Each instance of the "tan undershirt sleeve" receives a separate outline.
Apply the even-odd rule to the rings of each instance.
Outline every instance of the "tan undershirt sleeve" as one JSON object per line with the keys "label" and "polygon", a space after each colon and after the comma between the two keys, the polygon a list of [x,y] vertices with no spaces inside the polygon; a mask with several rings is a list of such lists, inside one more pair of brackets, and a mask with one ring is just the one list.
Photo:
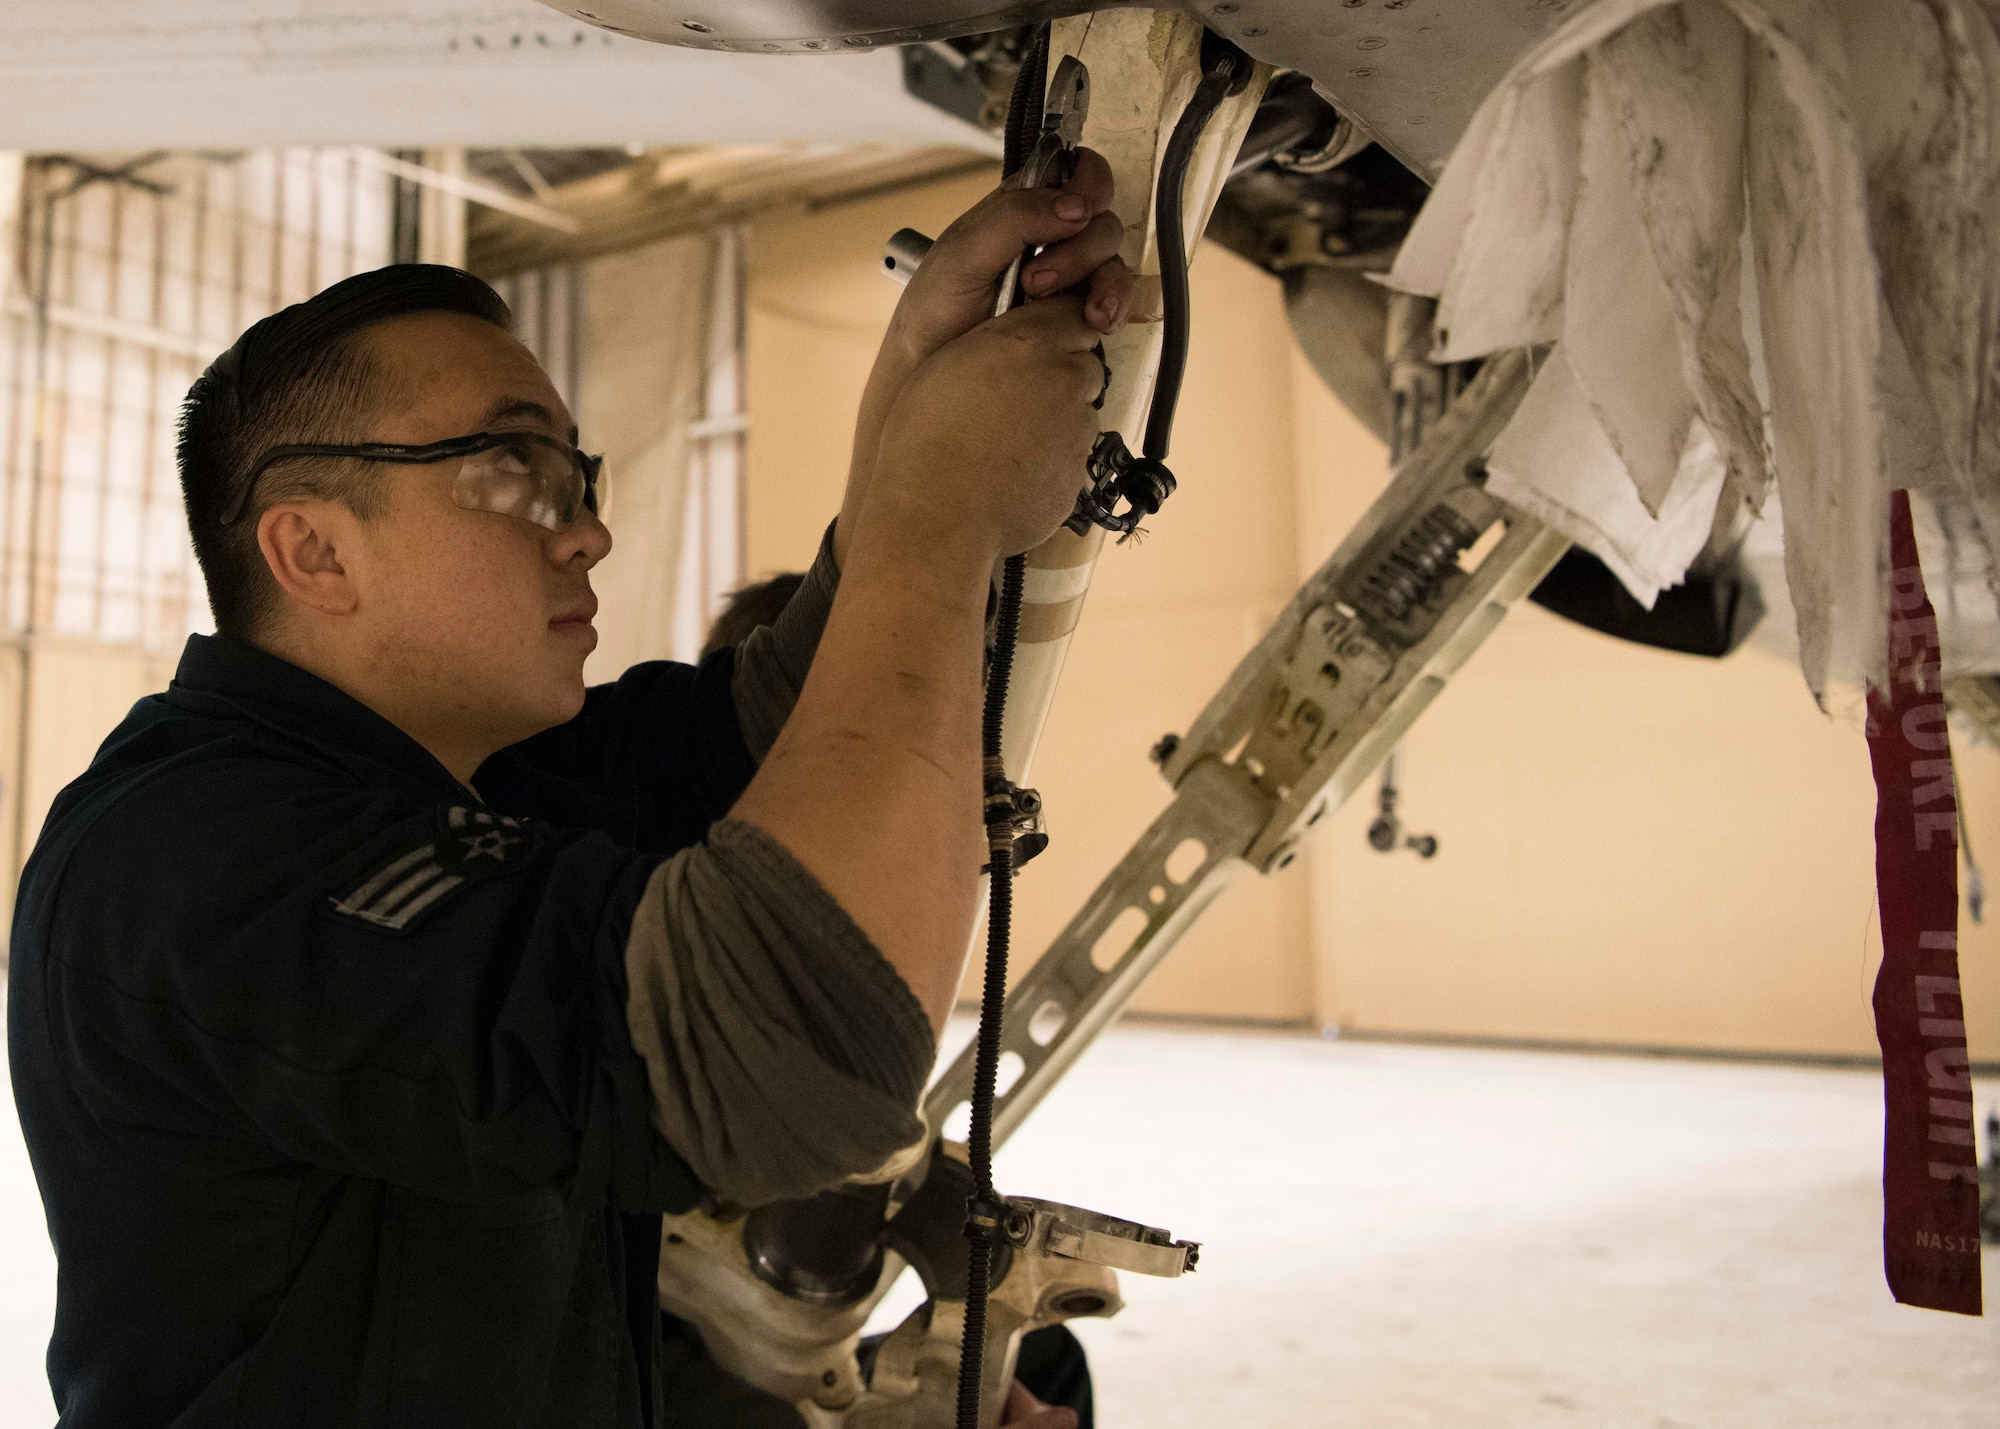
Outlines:
{"label": "tan undershirt sleeve", "polygon": [[744,741],[753,758],[761,763],[793,708],[829,616],[840,575],[833,553],[833,527],[831,523],[801,586],[775,621],[754,631],[737,650],[731,689]]}
{"label": "tan undershirt sleeve", "polygon": [[636,913],[626,953],[629,1029],[649,1074],[656,1127],[716,1196],[744,1205],[809,1194],[847,1179],[867,1176],[924,1135],[916,1110],[936,1053],[929,1021],[905,982],[831,896],[781,844],[750,824],[725,819],[714,826],[706,843],[684,851],[655,870]]}

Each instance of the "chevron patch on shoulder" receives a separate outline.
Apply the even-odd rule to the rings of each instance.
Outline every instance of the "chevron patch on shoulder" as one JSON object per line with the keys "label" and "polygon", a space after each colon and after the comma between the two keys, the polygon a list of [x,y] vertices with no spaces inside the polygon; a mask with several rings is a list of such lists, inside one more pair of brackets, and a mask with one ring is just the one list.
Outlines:
{"label": "chevron patch on shoulder", "polygon": [[421,914],[433,908],[462,886],[504,866],[510,852],[527,842],[527,834],[520,821],[484,811],[455,806],[442,811],[432,840],[395,857],[376,869],[346,895],[331,900],[333,911],[391,931],[402,931]]}

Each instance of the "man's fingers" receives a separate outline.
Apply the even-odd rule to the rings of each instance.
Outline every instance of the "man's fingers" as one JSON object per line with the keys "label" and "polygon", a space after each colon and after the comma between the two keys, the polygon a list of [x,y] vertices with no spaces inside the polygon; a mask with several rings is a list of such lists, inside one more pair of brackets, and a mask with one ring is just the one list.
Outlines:
{"label": "man's fingers", "polygon": [[1082,197],[1088,203],[1093,214],[1110,209],[1114,194],[1114,177],[1107,160],[1096,151],[1080,147],[1076,151],[1076,162],[1072,177],[1063,187],[1064,192]]}
{"label": "man's fingers", "polygon": [[1029,295],[1037,297],[1064,290],[1083,281],[1093,272],[1118,254],[1124,238],[1124,226],[1115,213],[1101,212],[1075,235],[1048,247],[1024,266],[1022,278],[1024,288]]}
{"label": "man's fingers", "polygon": [[[1109,209],[1112,192],[1111,171],[1102,157],[1089,150],[1079,150],[1076,174],[1063,188],[1003,189],[993,191],[947,229],[924,265],[924,271],[948,271],[958,280],[976,286],[991,284],[1024,249],[1057,244],[1078,234]],[[1079,281],[1093,264],[1078,269],[1070,281]]]}
{"label": "man's fingers", "polygon": [[[1084,230],[1094,216],[1084,201],[1056,190],[996,191],[948,227],[919,270],[918,280],[948,280],[955,288],[987,289],[1025,249],[1062,241]],[[1067,216],[1058,206],[1075,203],[1075,216]]]}
{"label": "man's fingers", "polygon": [[1108,335],[1118,330],[1131,313],[1133,292],[1137,279],[1122,259],[1114,257],[1093,272],[1084,300],[1085,318],[1096,331]]}

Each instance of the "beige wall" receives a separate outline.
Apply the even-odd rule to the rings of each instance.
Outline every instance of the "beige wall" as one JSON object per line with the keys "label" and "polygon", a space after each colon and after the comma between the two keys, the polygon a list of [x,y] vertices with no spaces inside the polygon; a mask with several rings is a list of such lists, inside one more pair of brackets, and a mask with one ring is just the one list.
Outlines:
{"label": "beige wall", "polygon": [[[1720,662],[1641,648],[1584,630],[1524,603],[1421,719],[1404,746],[1401,810],[1411,831],[1436,831],[1443,846],[1435,862],[1375,854],[1363,840],[1373,788],[1338,814],[1312,849],[1315,981],[1321,1022],[1367,1030],[1868,1056],[1875,1051],[1869,994],[1880,951],[1873,892],[1873,792],[1862,734],[1817,712],[1795,667],[1752,649]],[[1387,477],[1383,463],[1357,464],[1355,424],[1300,363],[1295,375],[1302,500],[1301,558],[1329,550]],[[1979,928],[1962,916],[1961,953],[1974,1057],[2000,1058],[2000,912]],[[1975,850],[2000,850],[2000,753],[1958,742],[1959,771]]]}
{"label": "beige wall", "polygon": [[[1424,717],[1405,746],[1403,810],[1410,828],[1440,835],[1438,859],[1377,855],[1364,844],[1373,785],[1332,820],[1293,871],[1231,889],[1157,975],[1138,1004],[1153,1011],[1326,1023],[1358,1030],[1817,1053],[1871,1053],[1868,993],[1880,947],[1872,910],[1872,788],[1859,732],[1819,716],[1794,669],[1752,650],[1718,663],[1627,646],[1523,606]],[[1184,726],[1303,576],[1327,553],[1386,480],[1385,455],[1292,352],[1274,283],[1227,254],[1207,249],[1197,267],[1194,353],[1174,461],[1183,485],[1144,545],[1106,553],[1033,775],[1050,804],[1054,849],[1021,878],[1021,953],[1038,951],[1167,797],[1144,752],[1159,733]],[[935,232],[981,189],[974,181],[760,224],[753,237],[750,282],[750,564],[765,570],[805,563],[839,497],[853,407],[897,291],[876,273],[880,239],[903,223]],[[1961,932],[1975,1056],[2000,1057],[2000,921]],[[1961,775],[1976,848],[2000,852],[2000,755],[1961,749]]]}

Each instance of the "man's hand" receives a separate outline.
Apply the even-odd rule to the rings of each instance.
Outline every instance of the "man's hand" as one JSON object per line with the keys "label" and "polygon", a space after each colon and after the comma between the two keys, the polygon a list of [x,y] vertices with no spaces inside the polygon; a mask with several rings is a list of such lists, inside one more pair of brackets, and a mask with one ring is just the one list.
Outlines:
{"label": "man's hand", "polygon": [[1073,1409],[1048,1406],[1038,1399],[1017,1379],[1012,1385],[1003,1409],[1001,1423],[1002,1429],[1076,1429],[1079,1417]]}
{"label": "man's hand", "polygon": [[1098,153],[1080,148],[1074,175],[1063,187],[1026,190],[995,189],[945,230],[905,289],[884,344],[883,360],[908,370],[991,315],[999,277],[1026,248],[1046,246],[1022,271],[1022,288],[1029,297],[1042,297],[1084,284],[1085,319],[1102,334],[1113,332],[1128,308],[1134,281],[1132,272],[1118,256],[1125,227],[1110,207],[1113,191],[1110,167]]}
{"label": "man's hand", "polygon": [[1085,320],[1080,299],[1064,297],[1019,308],[979,325],[935,351],[908,379],[883,430],[875,489],[864,509],[868,524],[891,520],[922,542],[949,532],[991,539],[995,557],[1013,555],[1046,540],[1070,513],[1097,427],[1090,404],[1102,388],[1103,368],[1093,352],[1099,333]]}
{"label": "man's hand", "polygon": [[1028,248],[1044,247],[1022,270],[1022,289],[1031,298],[1078,289],[1084,319],[1100,337],[1115,331],[1133,314],[1134,277],[1117,253],[1124,238],[1124,226],[1110,207],[1113,180],[1107,162],[1093,151],[1079,149],[1075,173],[1062,188],[993,191],[945,230],[905,289],[873,367],[858,413],[848,486],[835,536],[835,557],[845,567],[848,546],[873,475],[883,429],[906,383],[926,360],[991,317],[999,280],[1010,264]]}

